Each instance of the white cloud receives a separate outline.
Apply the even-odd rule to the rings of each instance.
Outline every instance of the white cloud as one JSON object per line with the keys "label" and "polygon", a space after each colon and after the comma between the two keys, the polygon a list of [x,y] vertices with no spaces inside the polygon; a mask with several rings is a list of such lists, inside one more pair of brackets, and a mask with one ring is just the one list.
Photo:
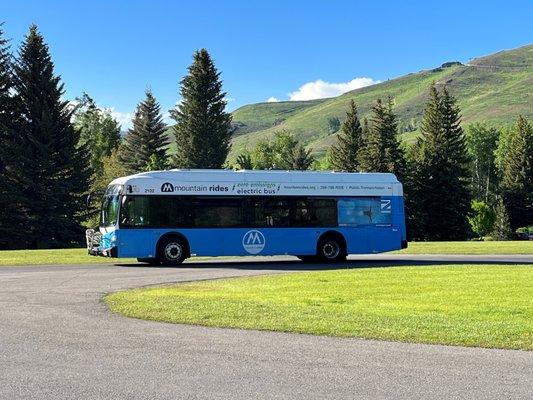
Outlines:
{"label": "white cloud", "polygon": [[306,83],[297,90],[288,94],[291,101],[302,100],[308,100],[332,97],[337,96],[352,90],[375,84],[380,82],[367,77],[358,77],[360,78],[355,78],[348,82],[335,83],[327,82],[319,79],[315,81]]}
{"label": "white cloud", "polygon": [[277,98],[272,96],[273,97],[269,97],[267,100],[267,102],[279,102],[279,98],[278,100]]}
{"label": "white cloud", "polygon": [[168,125],[171,125],[175,123],[175,122],[171,117],[170,112],[165,112],[162,114],[163,120],[163,122]]}
{"label": "white cloud", "polygon": [[110,111],[111,115],[121,126],[121,130],[126,131],[124,130],[130,129],[132,125],[133,113],[129,112],[124,113],[116,110],[112,107],[108,109]]}

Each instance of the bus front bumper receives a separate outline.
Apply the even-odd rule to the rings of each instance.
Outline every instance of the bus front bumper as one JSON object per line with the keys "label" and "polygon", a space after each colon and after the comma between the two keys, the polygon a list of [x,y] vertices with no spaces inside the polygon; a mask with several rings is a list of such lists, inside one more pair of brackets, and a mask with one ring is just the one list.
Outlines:
{"label": "bus front bumper", "polygon": [[118,249],[116,246],[102,247],[102,234],[94,229],[87,229],[86,234],[87,250],[89,255],[96,256],[111,257],[118,258]]}
{"label": "bus front bumper", "polygon": [[88,254],[93,256],[97,256],[110,257],[117,258],[118,256],[118,251],[117,247],[112,247],[107,249],[103,249],[99,247],[93,247],[89,249],[88,250]]}

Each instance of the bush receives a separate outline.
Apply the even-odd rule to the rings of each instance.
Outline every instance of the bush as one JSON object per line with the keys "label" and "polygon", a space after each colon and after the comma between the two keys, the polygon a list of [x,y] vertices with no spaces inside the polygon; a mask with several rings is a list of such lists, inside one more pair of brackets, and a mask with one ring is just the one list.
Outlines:
{"label": "bush", "polygon": [[494,212],[485,202],[481,201],[473,200],[471,206],[474,215],[468,217],[468,220],[472,229],[480,238],[490,233],[494,228],[496,217]]}
{"label": "bush", "polygon": [[533,233],[533,225],[531,226],[525,227],[521,227],[516,230],[516,233],[522,233],[524,234],[529,233]]}

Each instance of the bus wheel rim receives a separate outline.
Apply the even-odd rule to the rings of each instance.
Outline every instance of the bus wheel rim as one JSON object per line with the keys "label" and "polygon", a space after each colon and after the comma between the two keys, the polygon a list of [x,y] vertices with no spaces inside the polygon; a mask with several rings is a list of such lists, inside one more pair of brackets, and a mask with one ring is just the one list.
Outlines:
{"label": "bus wheel rim", "polygon": [[337,257],[340,251],[339,245],[335,242],[328,242],[324,244],[323,249],[323,253],[325,257],[329,259],[333,259]]}
{"label": "bus wheel rim", "polygon": [[170,260],[176,260],[180,258],[182,253],[182,249],[179,243],[170,243],[165,246],[165,250],[164,250],[166,258]]}

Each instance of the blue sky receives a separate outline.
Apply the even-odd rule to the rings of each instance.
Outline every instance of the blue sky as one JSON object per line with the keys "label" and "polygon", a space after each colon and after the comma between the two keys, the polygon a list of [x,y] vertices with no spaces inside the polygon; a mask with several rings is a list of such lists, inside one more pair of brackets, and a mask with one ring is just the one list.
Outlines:
{"label": "blue sky", "polygon": [[151,87],[166,112],[179,100],[179,82],[185,73],[194,50],[204,47],[210,51],[221,71],[231,110],[245,104],[270,100],[306,99],[331,96],[350,89],[439,65],[443,62],[457,60],[466,62],[471,58],[533,42],[532,14],[533,1],[440,1],[433,4],[429,1],[276,1],[135,1],[35,1],[0,0],[1,16],[6,34],[16,49],[31,23],[36,23],[50,47],[57,71],[62,76],[68,98],[74,98],[86,90],[101,106],[113,108],[117,118],[126,123],[146,88]]}

